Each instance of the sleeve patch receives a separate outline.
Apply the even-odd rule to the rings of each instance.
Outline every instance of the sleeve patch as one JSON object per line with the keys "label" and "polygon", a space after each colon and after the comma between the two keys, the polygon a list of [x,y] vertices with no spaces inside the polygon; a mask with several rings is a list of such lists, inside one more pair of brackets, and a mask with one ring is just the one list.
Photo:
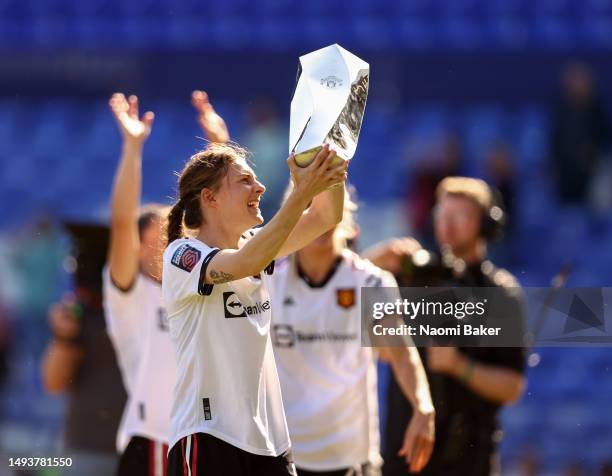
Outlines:
{"label": "sleeve patch", "polygon": [[201,257],[201,251],[193,247],[188,244],[183,244],[175,251],[172,257],[171,262],[173,265],[187,272],[191,272],[196,265],[199,261]]}
{"label": "sleeve patch", "polygon": [[208,284],[205,282],[205,278],[208,265],[212,259],[220,250],[218,249],[213,249],[204,259],[201,266],[199,280],[198,288],[198,292],[200,295],[207,296],[211,294],[213,289],[213,284]]}

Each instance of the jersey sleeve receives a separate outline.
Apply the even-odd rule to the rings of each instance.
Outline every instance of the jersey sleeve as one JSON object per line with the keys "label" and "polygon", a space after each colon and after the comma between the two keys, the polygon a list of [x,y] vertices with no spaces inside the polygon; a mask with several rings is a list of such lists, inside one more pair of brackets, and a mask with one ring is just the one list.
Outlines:
{"label": "jersey sleeve", "polygon": [[363,287],[376,288],[381,288],[377,294],[380,296],[384,296],[387,301],[391,302],[400,298],[400,296],[397,282],[393,275],[389,272],[375,267],[373,267],[366,277],[364,282]]}
{"label": "jersey sleeve", "polygon": [[164,300],[167,306],[171,304],[196,295],[205,296],[210,295],[214,285],[205,283],[205,278],[208,265],[212,259],[220,250],[216,248],[212,248],[203,243],[192,240],[176,240],[164,251],[162,282]]}
{"label": "jersey sleeve", "polygon": [[140,273],[138,273],[131,287],[127,290],[120,289],[112,280],[109,269],[106,267],[103,271],[103,289],[105,316],[107,327],[107,332],[112,336],[116,338],[122,338],[131,334],[138,328],[137,318],[140,316],[138,300],[136,297],[141,278]]}

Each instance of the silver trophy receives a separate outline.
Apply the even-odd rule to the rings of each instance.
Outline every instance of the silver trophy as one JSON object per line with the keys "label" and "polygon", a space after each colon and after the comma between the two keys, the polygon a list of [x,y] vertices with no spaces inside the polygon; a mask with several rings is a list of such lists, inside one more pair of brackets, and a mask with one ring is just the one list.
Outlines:
{"label": "silver trophy", "polygon": [[296,87],[291,103],[289,149],[290,154],[295,154],[296,163],[303,167],[309,164],[324,144],[330,144],[340,158],[347,160],[351,159],[355,153],[364,113],[369,85],[369,64],[338,45],[334,44],[300,57]]}

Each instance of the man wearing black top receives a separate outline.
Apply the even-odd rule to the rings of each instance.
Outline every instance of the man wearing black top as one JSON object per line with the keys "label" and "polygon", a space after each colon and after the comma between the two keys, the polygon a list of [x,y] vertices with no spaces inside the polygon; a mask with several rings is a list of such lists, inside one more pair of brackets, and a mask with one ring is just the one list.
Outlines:
{"label": "man wearing black top", "polygon": [[[436,442],[430,462],[420,474],[427,475],[462,476],[486,476],[500,474],[495,450],[502,436],[496,416],[501,407],[520,398],[525,385],[524,370],[524,349],[519,347],[484,348],[480,347],[431,347],[420,350],[428,376],[436,415]],[[517,320],[517,325],[523,325],[522,304],[517,282],[511,274],[494,266],[486,257],[486,242],[498,232],[503,216],[502,210],[495,205],[492,191],[483,181],[461,177],[450,177],[443,180],[438,187],[434,219],[435,236],[443,257],[437,265],[428,256],[413,239],[395,240],[372,248],[366,255],[377,265],[394,272],[400,286],[451,286],[496,287],[504,289],[504,305]],[[406,475],[405,461],[396,454],[403,440],[403,432],[411,414],[409,403],[404,399],[395,380],[391,379],[388,391],[388,413],[385,439],[383,476]]]}

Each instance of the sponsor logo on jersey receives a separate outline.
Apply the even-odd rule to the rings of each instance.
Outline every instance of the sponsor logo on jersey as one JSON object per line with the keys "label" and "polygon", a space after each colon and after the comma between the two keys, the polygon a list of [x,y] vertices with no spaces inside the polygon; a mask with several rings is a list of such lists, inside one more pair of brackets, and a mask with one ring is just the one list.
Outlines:
{"label": "sponsor logo on jersey", "polygon": [[255,314],[260,314],[266,311],[270,310],[270,301],[258,302],[251,306],[244,306],[234,292],[223,292],[223,299],[226,318],[235,318],[246,317]]}
{"label": "sponsor logo on jersey", "polygon": [[287,324],[278,324],[273,326],[272,333],[272,337],[273,345],[279,347],[288,348],[292,347],[295,343],[295,334],[292,326]]}
{"label": "sponsor logo on jersey", "polygon": [[172,257],[171,262],[172,264],[181,269],[190,273],[199,261],[201,256],[201,251],[193,247],[188,244],[183,244],[176,250]]}
{"label": "sponsor logo on jersey", "polygon": [[212,418],[210,400],[209,398],[204,398],[202,399],[203,405],[204,419],[207,420],[211,420]]}
{"label": "sponsor logo on jersey", "polygon": [[354,305],[356,301],[355,296],[355,288],[346,288],[342,289],[337,289],[336,292],[337,300],[337,304],[341,307],[345,309],[350,309]]}
{"label": "sponsor logo on jersey", "polygon": [[225,318],[233,318],[246,317],[246,313],[244,308],[237,295],[233,292],[223,292],[223,298],[225,313]]}
{"label": "sponsor logo on jersey", "polygon": [[282,348],[292,348],[296,343],[305,344],[319,342],[348,342],[358,340],[359,336],[355,333],[345,334],[347,333],[332,332],[310,333],[294,329],[290,324],[277,324],[272,327],[272,341],[274,346]]}

